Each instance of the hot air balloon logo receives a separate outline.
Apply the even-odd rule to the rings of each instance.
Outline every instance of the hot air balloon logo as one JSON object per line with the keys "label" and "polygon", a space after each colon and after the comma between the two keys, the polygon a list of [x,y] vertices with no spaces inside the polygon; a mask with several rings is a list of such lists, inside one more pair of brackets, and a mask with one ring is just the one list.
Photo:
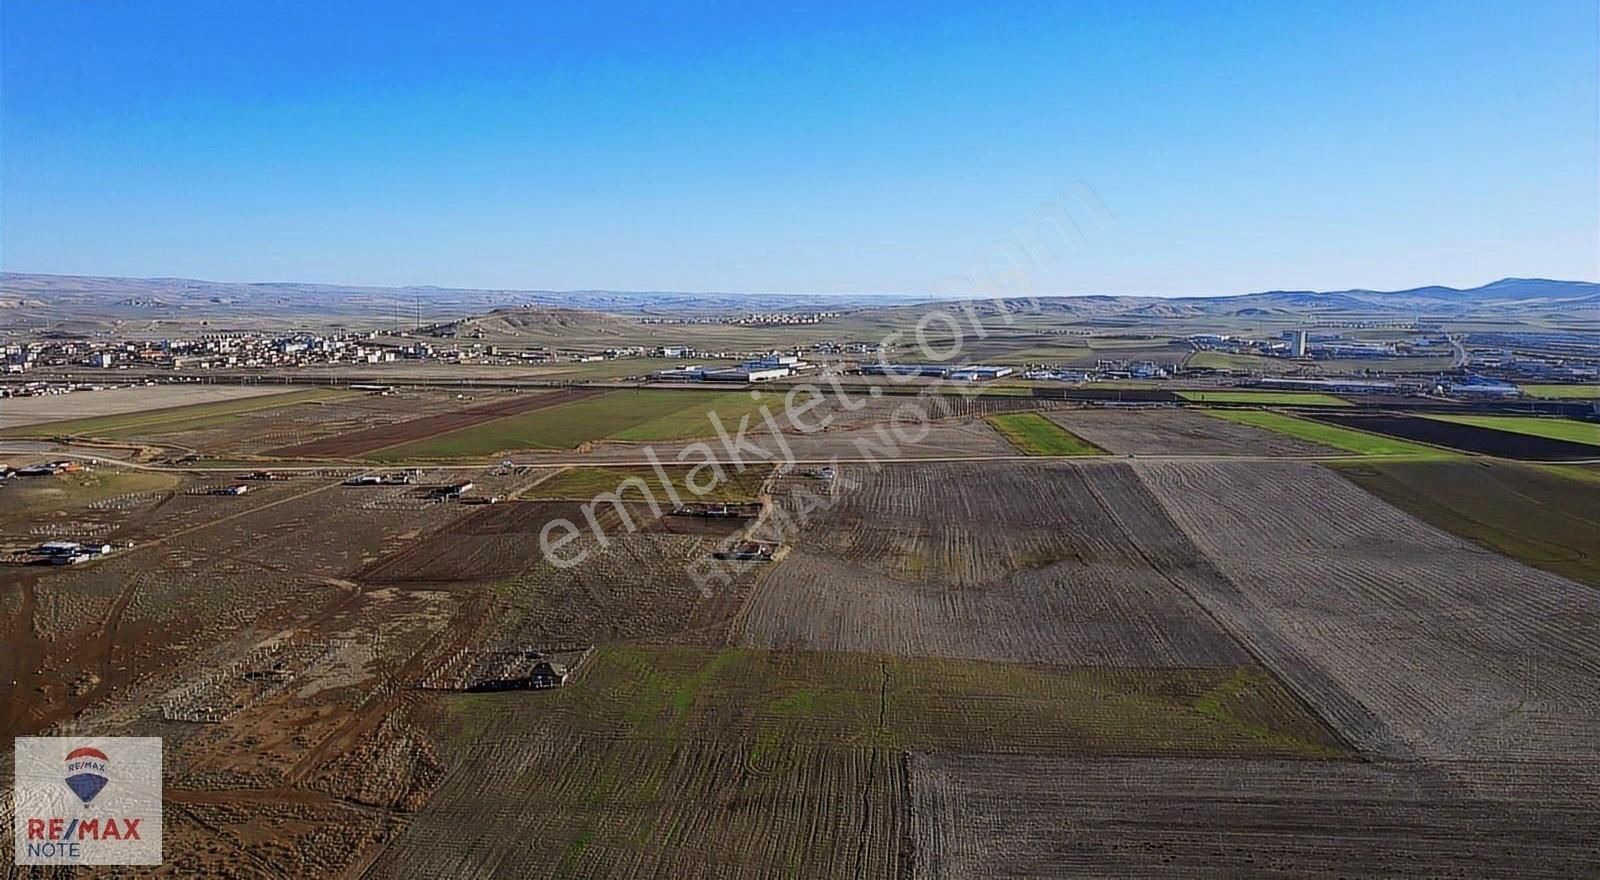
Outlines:
{"label": "hot air balloon logo", "polygon": [[109,760],[105,753],[93,747],[80,747],[70,751],[65,760],[65,782],[86,806],[94,799],[107,783]]}

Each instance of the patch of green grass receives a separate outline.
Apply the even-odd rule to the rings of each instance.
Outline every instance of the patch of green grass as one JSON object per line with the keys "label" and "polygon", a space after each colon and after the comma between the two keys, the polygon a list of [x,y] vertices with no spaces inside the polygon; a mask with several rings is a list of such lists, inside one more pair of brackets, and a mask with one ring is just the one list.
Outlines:
{"label": "patch of green grass", "polygon": [[781,426],[782,394],[761,391],[754,397],[748,393],[710,392],[676,392],[684,399],[685,405],[674,411],[609,435],[609,439],[636,442],[679,440],[716,436],[716,430],[711,418],[714,414],[730,435],[737,434],[740,419],[750,416],[751,431],[765,432],[759,409],[765,405]]}
{"label": "patch of green grass", "polygon": [[1246,355],[1206,350],[1194,353],[1187,362],[1187,366],[1195,368],[1223,369],[1272,373],[1282,373],[1299,366],[1287,360],[1256,355]]}
{"label": "patch of green grass", "polygon": [[1018,450],[1028,455],[1069,456],[1100,455],[1105,451],[1084,440],[1037,413],[1013,413],[988,416],[987,420]]}
{"label": "patch of green grass", "polygon": [[1364,455],[1403,455],[1434,458],[1453,458],[1453,453],[1402,440],[1266,410],[1205,410],[1206,415],[1259,428],[1344,451]]}
{"label": "patch of green grass", "polygon": [[1340,398],[1319,392],[1263,391],[1240,390],[1236,391],[1178,391],[1178,395],[1186,400],[1198,403],[1220,403],[1295,406],[1315,406],[1348,407],[1353,405]]}
{"label": "patch of green grass", "polygon": [[[600,493],[616,491],[623,482],[636,478],[643,481],[658,503],[665,505],[670,502],[670,497],[661,482],[661,477],[651,467],[575,467],[567,469],[533,486],[518,497],[525,499],[557,499],[588,500]],[[763,466],[748,467],[742,474],[730,466],[723,466],[723,473],[726,478],[717,482],[709,493],[698,494],[689,488],[690,468],[664,467],[668,482],[683,502],[710,501],[747,501],[755,498],[771,468]],[[630,483],[620,495],[626,500],[645,500],[636,483]],[[705,469],[694,474],[694,484],[702,487],[713,480],[712,471]]]}
{"label": "patch of green grass", "polygon": [[1429,414],[1427,418],[1442,421],[1546,438],[1600,446],[1600,424],[1553,417],[1476,415]]}
{"label": "patch of green grass", "polygon": [[94,501],[131,493],[164,491],[175,488],[180,480],[170,473],[149,471],[97,468],[45,477],[18,477],[8,481],[0,496],[0,508],[5,514],[16,513],[34,517],[51,511],[80,509]]}
{"label": "patch of green grass", "polygon": [[424,459],[482,458],[508,451],[527,449],[571,449],[587,442],[604,440],[661,441],[715,436],[715,430],[708,414],[715,411],[731,434],[736,433],[738,421],[763,404],[772,405],[777,396],[767,393],[758,401],[745,392],[643,390],[629,389],[511,416],[428,438],[378,450],[364,457],[381,461]]}
{"label": "patch of green grass", "polygon": [[618,736],[679,742],[738,741],[770,751],[778,743],[990,751],[1012,753],[1150,754],[1191,751],[1203,754],[1253,754],[1326,758],[1346,755],[1338,739],[1269,674],[1257,669],[1156,669],[1060,668],[933,658],[904,658],[854,654],[614,645],[598,649],[576,682],[541,701],[542,710],[576,727]]}
{"label": "patch of green grass", "polygon": [[0,431],[0,438],[46,438],[72,436],[121,439],[191,430],[225,424],[239,415],[309,402],[324,402],[349,396],[357,392],[331,389],[306,389],[254,397],[43,423]]}
{"label": "patch of green grass", "polygon": [[1576,385],[1560,384],[1529,384],[1519,386],[1524,393],[1535,397],[1561,399],[1595,399],[1600,398],[1600,384],[1580,384]]}

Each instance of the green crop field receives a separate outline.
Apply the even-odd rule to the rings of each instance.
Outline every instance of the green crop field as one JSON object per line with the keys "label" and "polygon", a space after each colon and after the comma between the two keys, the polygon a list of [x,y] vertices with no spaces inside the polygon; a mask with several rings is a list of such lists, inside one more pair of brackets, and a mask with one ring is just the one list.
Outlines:
{"label": "green crop field", "polygon": [[988,421],[1016,448],[1028,455],[1069,456],[1100,455],[1105,453],[1100,448],[1071,433],[1037,413],[1015,413],[989,416]]}
{"label": "green crop field", "polygon": [[1533,466],[1509,462],[1459,459],[1454,461],[1401,462],[1355,462],[1331,464],[1335,471],[1368,491],[1424,521],[1539,568],[1600,587],[1600,491],[1595,473],[1571,467]]}
{"label": "green crop field", "polygon": [[1428,415],[1427,417],[1436,420],[1546,438],[1600,446],[1600,424],[1553,417],[1469,415]]}
{"label": "green crop field", "polygon": [[1187,362],[1188,367],[1252,371],[1270,373],[1281,373],[1296,368],[1296,364],[1280,358],[1272,358],[1255,355],[1244,355],[1213,351],[1200,351],[1192,355]]}
{"label": "green crop field", "polygon": [[1563,399],[1593,399],[1600,398],[1600,384],[1529,384],[1519,386],[1524,393],[1535,397]]}
{"label": "green crop field", "polygon": [[45,438],[67,436],[96,437],[120,439],[198,429],[224,424],[242,414],[313,402],[325,402],[353,395],[351,391],[319,388],[222,401],[41,423],[0,431],[0,438]]}
{"label": "green crop field", "polygon": [[906,751],[1033,755],[1164,755],[1341,760],[1354,756],[1277,680],[1255,668],[1179,669],[1058,668],[879,655],[613,645],[598,648],[571,685],[539,694],[451,696],[443,705],[452,778],[384,852],[376,872],[386,875],[438,859],[437,840],[450,839],[450,863],[460,874],[515,873],[520,876],[621,876],[646,863],[657,876],[724,876],[733,865],[745,877],[893,876],[900,870],[910,809],[904,757]]}
{"label": "green crop field", "polygon": [[384,461],[483,457],[518,449],[572,449],[587,441],[612,440],[634,442],[665,441],[716,436],[710,414],[714,412],[733,434],[741,417],[754,414],[761,405],[781,406],[781,397],[768,391],[758,400],[741,391],[618,390],[599,396],[508,417],[372,452],[367,458]]}
{"label": "green crop field", "polygon": [[781,426],[783,395],[772,392],[760,392],[759,397],[753,397],[749,393],[709,392],[672,392],[684,399],[684,405],[668,413],[609,435],[609,439],[637,442],[676,440],[715,436],[711,415],[715,414],[731,434],[736,433],[739,420],[748,415],[755,426],[762,426],[761,407],[766,406]]}
{"label": "green crop field", "polygon": [[675,741],[743,740],[1022,753],[1131,754],[1271,754],[1300,757],[1339,757],[1347,754],[1336,738],[1268,673],[1249,668],[1166,669],[1045,667],[936,658],[879,657],[875,655],[613,645],[598,650],[575,685],[552,693],[540,703],[540,710],[584,732],[613,737]]}
{"label": "green crop field", "polygon": [[[623,481],[635,478],[643,480],[659,503],[666,503],[668,497],[658,474],[650,467],[574,467],[562,471],[530,488],[519,496],[524,499],[559,499],[588,500],[601,493],[616,491]],[[663,467],[669,483],[682,501],[741,501],[754,499],[759,492],[762,482],[771,470],[770,466],[753,466],[740,473],[730,465],[723,468],[724,478],[707,494],[697,494],[689,489],[686,480],[691,469],[679,467]],[[703,487],[715,478],[708,470],[695,474],[695,483]],[[626,499],[643,498],[635,487],[621,494]]]}
{"label": "green crop field", "polygon": [[[65,510],[85,505],[98,500],[126,494],[172,490],[179,484],[179,479],[171,474],[151,471],[117,470],[102,467],[46,477],[14,478],[5,488],[5,513],[40,517],[51,511]],[[6,518],[0,513],[0,522]]]}
{"label": "green crop field", "polygon": [[1441,458],[1452,457],[1451,453],[1430,447],[1401,440],[1292,416],[1282,413],[1260,410],[1206,410],[1207,415],[1267,430],[1352,453],[1367,455],[1405,455]]}
{"label": "green crop field", "polygon": [[1314,392],[1270,391],[1242,391],[1178,391],[1178,395],[1187,400],[1199,403],[1216,403],[1347,407],[1353,404],[1332,395]]}

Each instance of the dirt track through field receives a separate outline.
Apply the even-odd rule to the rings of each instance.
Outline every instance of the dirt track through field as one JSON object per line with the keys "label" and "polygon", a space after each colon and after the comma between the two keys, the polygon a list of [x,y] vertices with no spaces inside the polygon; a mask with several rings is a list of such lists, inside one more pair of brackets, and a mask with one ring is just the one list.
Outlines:
{"label": "dirt track through field", "polygon": [[267,454],[285,458],[347,458],[512,416],[604,394],[602,389],[571,388],[553,392],[515,395],[509,398],[455,412],[444,413],[320,439],[312,442],[270,450]]}

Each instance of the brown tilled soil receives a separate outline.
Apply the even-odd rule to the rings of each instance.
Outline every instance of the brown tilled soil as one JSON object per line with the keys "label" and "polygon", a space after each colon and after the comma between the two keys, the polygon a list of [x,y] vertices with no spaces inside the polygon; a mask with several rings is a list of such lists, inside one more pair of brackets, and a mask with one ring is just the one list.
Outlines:
{"label": "brown tilled soil", "polygon": [[[1158,506],[1126,465],[1007,464],[892,465],[874,474],[862,466],[846,469],[839,482],[860,482],[859,489],[840,488],[835,504],[782,537],[795,549],[762,578],[736,633],[741,642],[752,647],[863,651],[911,656],[942,656],[1089,666],[1239,666],[1250,657],[1171,581],[1167,568],[1210,572],[1192,546],[1157,564],[1139,549],[1140,535],[1125,528],[1115,513]],[[793,513],[775,515],[774,528],[790,519],[801,522],[798,508],[815,502],[802,496],[787,501]]]}
{"label": "brown tilled soil", "polygon": [[[545,502],[512,501],[480,506],[442,530],[371,563],[353,575],[353,579],[368,584],[445,584],[489,581],[514,576],[536,566],[542,558],[539,536],[546,523],[564,519],[580,529],[590,528],[580,503],[569,501]],[[626,531],[615,510],[604,506],[595,513],[603,528]],[[649,523],[654,516],[646,504],[631,504],[624,506],[637,525]]]}
{"label": "brown tilled soil", "polygon": [[908,760],[916,878],[1030,878],[1043,876],[1381,878],[1405,876],[1567,878],[1600,873],[1600,852],[1592,844],[1600,822],[1579,791],[1554,799],[1516,791],[1476,792],[1414,765],[1252,760],[1023,758],[1005,756],[915,754]]}
{"label": "brown tilled soil", "polygon": [[[1226,577],[1227,590],[1195,585],[1195,595],[1225,625],[1252,638],[1268,664],[1350,739],[1370,753],[1447,761],[1518,761],[1554,774],[1570,765],[1600,767],[1600,738],[1594,737],[1594,719],[1600,716],[1600,608],[1592,588],[1512,561],[1418,521],[1317,465],[1294,463],[1139,463],[1135,466],[1182,531]],[[1347,715],[1357,707],[1377,729]]]}

